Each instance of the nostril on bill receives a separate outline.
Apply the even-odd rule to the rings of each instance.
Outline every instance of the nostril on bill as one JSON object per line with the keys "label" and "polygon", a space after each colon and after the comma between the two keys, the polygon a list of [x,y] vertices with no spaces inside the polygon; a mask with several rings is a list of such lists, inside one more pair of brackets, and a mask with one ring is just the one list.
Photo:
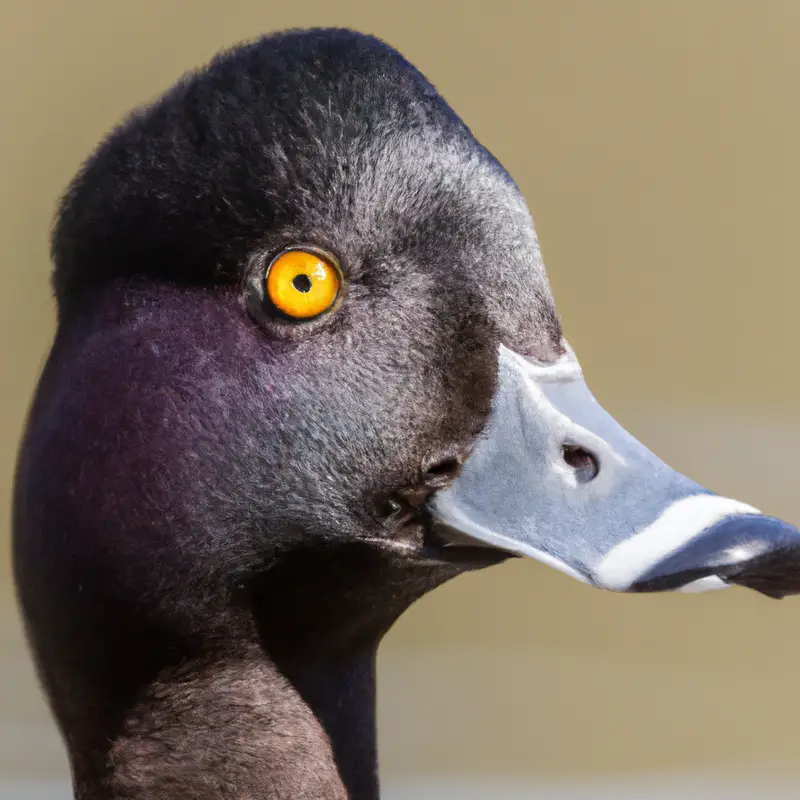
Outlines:
{"label": "nostril on bill", "polygon": [[595,455],[586,449],[578,445],[566,444],[562,446],[562,457],[564,461],[574,472],[579,483],[586,483],[591,481],[599,474],[599,463]]}

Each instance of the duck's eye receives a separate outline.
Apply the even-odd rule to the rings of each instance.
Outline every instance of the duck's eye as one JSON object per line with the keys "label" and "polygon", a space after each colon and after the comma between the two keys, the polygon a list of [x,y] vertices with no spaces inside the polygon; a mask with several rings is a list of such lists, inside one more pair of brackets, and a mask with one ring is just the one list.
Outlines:
{"label": "duck's eye", "polygon": [[319,254],[304,250],[290,250],[279,255],[269,266],[266,278],[266,292],[269,299],[278,310],[289,317],[297,319],[310,319],[318,316],[331,308],[339,295],[341,281],[337,267],[329,260]]}

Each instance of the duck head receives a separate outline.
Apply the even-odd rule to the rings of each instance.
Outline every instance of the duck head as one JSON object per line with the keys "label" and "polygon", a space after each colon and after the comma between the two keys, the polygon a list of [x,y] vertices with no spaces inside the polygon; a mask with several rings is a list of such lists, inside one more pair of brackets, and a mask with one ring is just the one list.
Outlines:
{"label": "duck head", "polygon": [[790,565],[800,551],[799,532],[741,502],[714,495],[662,463],[595,403],[561,328],[528,207],[513,180],[418,71],[377,39],[345,31],[311,31],[272,36],[224,54],[121,124],[87,161],[63,200],[53,239],[59,330],[33,406],[19,461],[15,500],[15,566],[23,609],[48,692],[69,739],[100,726],[168,665],[257,645],[278,661],[341,652],[376,640],[415,598],[454,575],[516,556],[533,556],[599,587],[621,591],[703,588],[739,582],[779,595],[800,584]]}

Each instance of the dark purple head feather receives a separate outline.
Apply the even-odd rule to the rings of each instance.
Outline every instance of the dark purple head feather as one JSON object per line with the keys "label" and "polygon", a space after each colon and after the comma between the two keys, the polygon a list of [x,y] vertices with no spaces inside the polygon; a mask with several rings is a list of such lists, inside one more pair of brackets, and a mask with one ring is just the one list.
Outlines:
{"label": "dark purple head feather", "polygon": [[[277,781],[286,762],[272,757],[268,779],[235,749],[223,766],[210,767],[214,753],[248,736],[273,752],[263,714],[279,715],[282,702],[314,743],[313,718],[282,694],[265,709],[244,699],[287,680],[313,710],[333,743],[338,771],[354,796],[367,797],[373,781],[334,733],[343,720],[326,712],[326,679],[305,678],[308,663],[336,663],[371,649],[398,615],[421,594],[482,560],[453,563],[437,556],[421,507],[426,495],[453,475],[487,418],[495,381],[497,343],[548,360],[560,350],[560,330],[527,209],[513,182],[420,73],[381,41],[341,29],[270,36],[222,55],[125,121],[90,157],[63,199],[52,243],[60,327],[33,406],[19,462],[14,513],[16,572],[23,610],[43,680],[70,749],[77,784],[91,797],[179,797],[192,774],[192,797],[247,797],[248,781]],[[264,264],[285,246],[306,243],[336,254],[346,285],[340,309],[308,324],[291,324],[270,314],[262,296]],[[186,750],[186,719],[205,731],[202,746]],[[315,791],[291,796],[341,796],[323,774]],[[220,795],[204,769],[239,789]]]}

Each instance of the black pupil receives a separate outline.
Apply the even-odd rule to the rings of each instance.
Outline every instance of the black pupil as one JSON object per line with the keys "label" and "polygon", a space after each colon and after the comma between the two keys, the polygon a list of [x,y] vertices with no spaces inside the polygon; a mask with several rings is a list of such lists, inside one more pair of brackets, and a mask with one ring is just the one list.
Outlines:
{"label": "black pupil", "polygon": [[305,293],[309,292],[312,286],[310,278],[305,274],[298,274],[293,279],[292,283],[295,289],[301,292]]}

